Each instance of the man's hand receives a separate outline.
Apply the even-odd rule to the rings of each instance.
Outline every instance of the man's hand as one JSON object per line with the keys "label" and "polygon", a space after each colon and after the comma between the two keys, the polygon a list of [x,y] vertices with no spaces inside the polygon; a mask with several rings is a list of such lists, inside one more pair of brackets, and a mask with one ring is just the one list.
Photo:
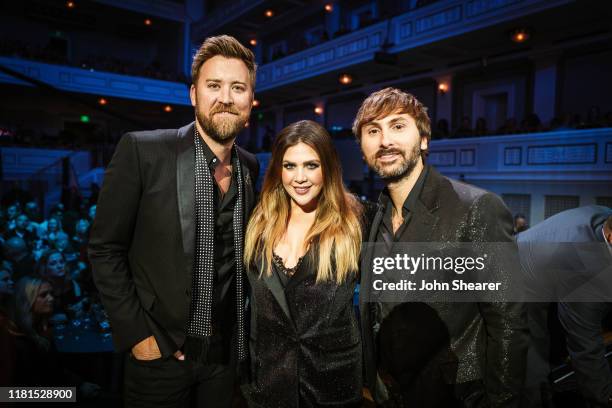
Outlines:
{"label": "man's hand", "polygon": [[156,359],[161,358],[161,353],[158,346],[154,336],[149,336],[132,347],[132,353],[134,357],[138,360],[143,360],[147,361]]}

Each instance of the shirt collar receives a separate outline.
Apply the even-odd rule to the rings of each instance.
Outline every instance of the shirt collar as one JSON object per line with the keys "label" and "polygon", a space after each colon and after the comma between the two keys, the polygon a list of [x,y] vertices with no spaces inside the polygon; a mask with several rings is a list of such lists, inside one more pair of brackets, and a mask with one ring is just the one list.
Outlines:
{"label": "shirt collar", "polygon": [[[221,162],[219,158],[214,154],[206,142],[196,130],[196,131],[202,142],[203,151],[205,158],[210,170],[214,170]],[[235,149],[232,148],[231,156],[231,160],[233,163],[235,156]]]}
{"label": "shirt collar", "polygon": [[[402,207],[403,213],[411,211],[415,207],[416,203],[420,196],[423,189],[424,183],[427,177],[429,170],[429,166],[425,165],[423,168],[415,184],[409,193]],[[386,186],[381,193],[379,200],[380,206],[381,204],[385,209],[391,200],[389,192]]]}

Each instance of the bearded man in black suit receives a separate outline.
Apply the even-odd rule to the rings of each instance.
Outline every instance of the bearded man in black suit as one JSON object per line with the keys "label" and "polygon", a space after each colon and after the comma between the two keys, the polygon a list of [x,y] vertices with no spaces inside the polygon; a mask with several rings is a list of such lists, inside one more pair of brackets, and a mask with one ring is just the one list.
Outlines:
{"label": "bearded man in black suit", "polygon": [[456,303],[427,301],[419,303],[373,301],[369,294],[372,290],[373,258],[379,255],[394,257],[403,243],[468,243],[482,246],[491,243],[504,243],[511,252],[516,252],[511,215],[497,195],[469,185],[446,178],[424,162],[431,135],[430,120],[425,107],[412,95],[393,88],[386,88],[370,95],[360,106],[353,128],[367,163],[387,184],[380,197],[367,242],[379,244],[366,246],[362,258],[360,306],[367,381],[376,402],[385,406],[453,407],[516,407],[524,375],[527,335],[524,305],[519,303],[470,301]]}
{"label": "bearded man in black suit", "polygon": [[107,169],[90,238],[89,254],[93,267],[93,276],[111,323],[115,348],[119,351],[128,351],[125,367],[124,397],[126,406],[187,406],[193,388],[199,405],[207,407],[230,407],[233,394],[236,366],[245,356],[245,294],[242,259],[243,232],[254,202],[254,186],[259,170],[256,157],[235,145],[234,140],[248,120],[253,102],[256,66],[253,53],[231,36],[208,37],[194,57],[190,98],[195,110],[196,121],[181,128],[129,133],[123,136]]}

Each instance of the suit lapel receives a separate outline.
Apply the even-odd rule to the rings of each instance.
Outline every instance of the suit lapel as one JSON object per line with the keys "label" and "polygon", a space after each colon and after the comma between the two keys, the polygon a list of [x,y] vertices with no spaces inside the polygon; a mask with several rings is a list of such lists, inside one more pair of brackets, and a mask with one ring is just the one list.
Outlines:
{"label": "suit lapel", "polygon": [[[363,306],[368,298],[369,300],[371,286],[369,281],[372,277],[371,275],[372,263],[378,230],[382,221],[384,211],[384,207],[377,203],[377,210],[371,225],[367,241],[365,243],[365,250],[361,257],[360,280],[360,304]],[[365,310],[365,307],[361,307],[362,310]]]}
{"label": "suit lapel", "polygon": [[189,273],[191,274],[195,249],[196,222],[195,217],[195,149],[193,137],[194,137],[194,123],[178,129],[177,137],[177,195],[182,237],[183,247]]}
{"label": "suit lapel", "polygon": [[270,291],[277,302],[283,311],[289,322],[293,323],[289,307],[286,298],[284,289],[277,274],[272,271],[269,276],[264,273],[262,278],[265,284]]}
{"label": "suit lapel", "polygon": [[437,225],[439,218],[436,213],[440,205],[440,196],[441,186],[440,184],[442,177],[433,167],[429,167],[427,177],[424,182],[423,188],[418,200],[416,201],[412,220],[408,226],[407,237],[414,237],[413,242],[426,242],[430,241],[433,232]]}

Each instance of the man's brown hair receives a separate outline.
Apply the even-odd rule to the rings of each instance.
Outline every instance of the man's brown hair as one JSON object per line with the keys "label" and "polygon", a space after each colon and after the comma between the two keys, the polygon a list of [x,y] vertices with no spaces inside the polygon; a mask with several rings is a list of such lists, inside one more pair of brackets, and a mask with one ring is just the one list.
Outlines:
{"label": "man's brown hair", "polygon": [[612,215],[610,215],[605,222],[604,226],[607,231],[607,232],[612,233]]}
{"label": "man's brown hair", "polygon": [[431,140],[431,122],[427,113],[427,109],[414,95],[402,91],[396,88],[388,87],[370,94],[364,101],[359,109],[353,125],[353,131],[359,142],[361,139],[361,129],[367,124],[393,114],[409,114],[415,121],[415,123],[421,137],[426,137],[428,142]]}
{"label": "man's brown hair", "polygon": [[225,35],[221,35],[207,38],[196,53],[194,57],[191,70],[192,80],[193,84],[197,84],[200,68],[206,61],[216,56],[222,56],[226,58],[233,58],[242,60],[245,64],[248,70],[252,89],[255,87],[256,73],[257,66],[255,62],[255,57],[252,51],[241,44],[238,40],[231,36]]}

